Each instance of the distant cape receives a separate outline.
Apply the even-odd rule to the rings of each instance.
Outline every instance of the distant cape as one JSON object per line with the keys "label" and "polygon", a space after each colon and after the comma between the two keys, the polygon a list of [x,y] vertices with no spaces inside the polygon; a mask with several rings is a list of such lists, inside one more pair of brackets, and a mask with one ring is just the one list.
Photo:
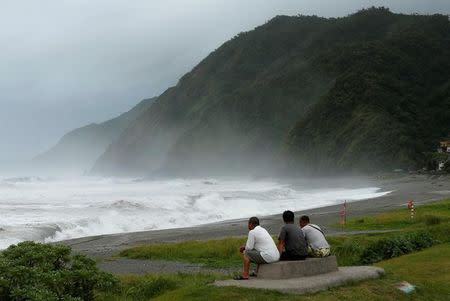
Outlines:
{"label": "distant cape", "polygon": [[139,115],[143,113],[152,105],[156,98],[152,98],[143,100],[130,110],[113,119],[98,124],[94,123],[88,125],[71,131],[61,138],[58,143],[47,151],[35,157],[31,162],[32,168],[58,173],[71,174],[79,174],[89,172],[94,163],[110,144],[117,140],[121,133],[134,122]]}

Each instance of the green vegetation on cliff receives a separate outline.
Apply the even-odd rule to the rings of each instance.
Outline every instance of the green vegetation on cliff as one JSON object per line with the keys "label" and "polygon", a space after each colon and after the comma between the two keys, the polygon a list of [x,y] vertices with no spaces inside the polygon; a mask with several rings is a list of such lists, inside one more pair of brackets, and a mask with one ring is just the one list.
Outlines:
{"label": "green vegetation on cliff", "polygon": [[[289,150],[298,160],[301,166],[316,169],[334,168],[339,169],[372,170],[417,167],[424,167],[424,153],[434,149],[441,138],[446,136],[450,130],[450,23],[446,16],[411,16],[395,15],[386,10],[377,9],[360,12],[346,19],[341,20],[335,30],[344,33],[340,36],[341,42],[334,43],[325,51],[316,56],[316,62],[326,70],[335,75],[335,84],[325,97],[301,120],[291,132],[289,139]],[[346,37],[346,33],[352,33],[354,38]],[[335,39],[332,32],[328,39]]]}
{"label": "green vegetation on cliff", "polygon": [[197,172],[218,173],[255,173],[272,170],[282,165],[300,171],[328,172],[332,170],[370,171],[383,169],[421,167],[424,159],[423,152],[434,150],[437,142],[450,131],[450,23],[447,16],[439,15],[428,16],[395,14],[384,8],[371,8],[343,18],[295,17],[279,16],[252,31],[239,34],[212,53],[181,79],[177,85],[169,89],[158,98],[156,103],[114,142],[95,164],[93,171],[106,174],[145,173],[160,170],[193,174]]}

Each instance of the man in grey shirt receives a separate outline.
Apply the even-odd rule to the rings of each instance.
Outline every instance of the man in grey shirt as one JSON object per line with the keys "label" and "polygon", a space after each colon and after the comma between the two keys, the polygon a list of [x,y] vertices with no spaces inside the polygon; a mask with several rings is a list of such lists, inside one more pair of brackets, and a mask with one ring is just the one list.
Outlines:
{"label": "man in grey shirt", "polygon": [[298,226],[294,224],[294,213],[291,211],[285,211],[283,214],[283,220],[285,223],[280,232],[278,239],[278,249],[280,253],[280,260],[288,261],[289,260],[304,260],[307,255],[307,244],[304,235],[302,231]]}
{"label": "man in grey shirt", "polygon": [[308,245],[308,252],[310,256],[317,257],[325,257],[330,255],[330,247],[327,241],[323,232],[320,227],[314,224],[310,224],[310,221],[308,216],[305,215],[301,217],[299,221],[301,229],[303,232]]}

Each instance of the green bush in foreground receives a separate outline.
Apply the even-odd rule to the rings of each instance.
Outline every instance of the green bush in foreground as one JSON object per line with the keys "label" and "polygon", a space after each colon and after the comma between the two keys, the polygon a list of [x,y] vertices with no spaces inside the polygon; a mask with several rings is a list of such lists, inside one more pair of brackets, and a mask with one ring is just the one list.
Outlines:
{"label": "green bush in foreground", "polygon": [[11,246],[0,254],[0,301],[17,301],[21,300],[40,301],[90,301],[95,299],[94,290],[111,289],[118,283],[112,275],[98,271],[95,261],[81,255],[72,255],[70,247],[59,245],[49,245],[30,242],[25,242]]}

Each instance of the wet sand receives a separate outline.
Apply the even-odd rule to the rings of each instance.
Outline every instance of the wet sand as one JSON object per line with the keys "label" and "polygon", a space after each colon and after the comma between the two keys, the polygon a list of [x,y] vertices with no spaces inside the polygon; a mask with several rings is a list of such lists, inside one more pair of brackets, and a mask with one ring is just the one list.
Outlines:
{"label": "wet sand", "polygon": [[[103,235],[68,240],[59,242],[70,246],[76,251],[102,260],[115,256],[122,250],[135,245],[164,242],[174,242],[188,240],[199,240],[218,239],[233,236],[242,236],[247,234],[246,219],[239,219],[192,227],[184,228]],[[382,197],[349,203],[347,209],[349,218],[373,214],[402,207],[406,209],[407,200],[414,200],[418,206],[425,203],[450,197],[450,176],[410,175],[405,176],[397,176],[383,179],[377,178],[371,180],[371,185],[382,188],[383,191],[392,191],[391,193]],[[313,223],[320,224],[328,235],[337,235],[347,233],[339,229],[332,228],[331,225],[338,223],[340,218],[339,213],[342,205],[336,205],[296,212],[296,216],[306,214],[310,216]],[[262,226],[266,228],[271,234],[277,234],[283,223],[279,214],[259,218]]]}

